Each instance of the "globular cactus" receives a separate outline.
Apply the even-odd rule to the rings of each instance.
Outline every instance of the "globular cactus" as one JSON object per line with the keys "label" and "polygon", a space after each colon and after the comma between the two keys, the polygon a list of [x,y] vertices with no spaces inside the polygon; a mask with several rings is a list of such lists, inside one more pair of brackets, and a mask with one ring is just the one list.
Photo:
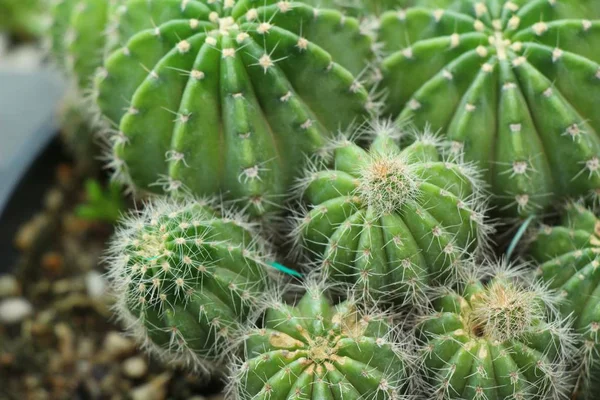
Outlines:
{"label": "globular cactus", "polygon": [[118,131],[115,137],[113,166],[118,176],[141,191],[161,192],[178,190],[199,195],[222,193],[225,199],[237,201],[239,207],[256,216],[280,209],[289,186],[303,162],[306,153],[317,151],[333,131],[363,117],[374,104],[359,80],[359,75],[367,66],[371,53],[371,39],[361,34],[358,21],[333,10],[314,8],[300,1],[250,0],[128,0],[117,27],[118,42],[123,46],[111,54],[97,80],[97,102],[102,112]]}
{"label": "globular cactus", "polygon": [[473,252],[485,244],[485,234],[490,230],[483,222],[484,205],[477,173],[468,165],[445,157],[443,147],[432,134],[417,134],[413,144],[401,150],[395,139],[402,134],[399,126],[386,122],[375,122],[370,129],[375,138],[368,152],[344,137],[331,145],[331,158],[313,165],[299,185],[302,198],[308,207],[298,217],[292,236],[314,267],[321,269],[334,281],[348,283],[372,299],[380,301],[410,302],[422,305],[426,302],[425,292],[428,284],[441,283],[460,274],[456,266],[463,252]]}
{"label": "globular cactus", "polygon": [[45,0],[0,0],[0,33],[8,33],[22,39],[28,39],[37,38],[41,36],[47,25],[47,21],[45,17],[46,9],[46,5]]}
{"label": "globular cactus", "polygon": [[74,76],[79,87],[84,90],[90,89],[96,71],[102,64],[105,48],[110,37],[111,20],[118,17],[117,6],[121,0],[46,0],[52,3],[50,13],[53,19],[48,31],[50,53],[57,64]]}
{"label": "globular cactus", "polygon": [[574,327],[580,336],[580,344],[585,357],[582,374],[582,391],[591,399],[597,396],[598,391],[589,389],[592,384],[600,385],[600,234],[600,221],[593,212],[576,203],[570,203],[567,207],[561,225],[552,227],[544,226],[539,229],[531,243],[530,254],[538,264],[539,279],[560,292],[562,299],[560,310],[564,316],[574,316]]}
{"label": "globular cactus", "polygon": [[178,201],[162,199],[148,204],[144,210],[125,219],[112,241],[109,252],[109,276],[117,299],[115,310],[117,315],[140,342],[151,352],[168,361],[185,362],[198,371],[212,371],[227,357],[239,328],[253,312],[262,294],[269,288],[270,282],[267,268],[268,254],[264,246],[248,224],[235,215],[222,214],[210,206],[197,201]]}
{"label": "globular cactus", "polygon": [[478,162],[481,168],[487,170],[486,179],[491,185],[498,207],[510,215],[527,215],[542,211],[562,196],[583,194],[600,187],[600,116],[594,105],[600,101],[600,56],[596,49],[600,44],[600,11],[598,1],[499,0],[438,1],[416,0],[418,7],[384,14],[381,18],[379,39],[386,54],[382,67],[384,86],[388,90],[389,112],[402,119],[411,118],[417,126],[431,125],[434,130],[442,130],[458,149],[463,147],[467,160]]}
{"label": "globular cactus", "polygon": [[363,310],[351,299],[334,307],[324,293],[323,285],[308,284],[307,292],[295,307],[274,299],[266,305],[267,311],[262,325],[247,332],[245,336],[245,356],[240,362],[231,379],[231,397],[240,400],[278,399],[297,400],[332,400],[403,399],[409,383],[412,360],[408,348],[408,341],[400,341],[400,335],[386,315],[374,310]]}
{"label": "globular cactus", "polygon": [[332,8],[339,9],[351,16],[362,17],[379,15],[386,11],[400,9],[401,7],[405,7],[411,4],[413,0],[372,0],[368,1],[360,0],[307,0],[308,3],[320,8]]}
{"label": "globular cactus", "polygon": [[477,277],[472,279],[458,292],[449,290],[441,294],[434,304],[435,311],[424,318],[417,328],[418,337],[423,341],[421,355],[430,399],[459,399],[463,400],[486,399],[567,399],[571,390],[570,362],[574,359],[573,338],[567,323],[556,316],[557,295],[542,285],[536,285],[527,268],[509,267],[502,265],[492,265],[490,276],[485,276],[485,284]]}

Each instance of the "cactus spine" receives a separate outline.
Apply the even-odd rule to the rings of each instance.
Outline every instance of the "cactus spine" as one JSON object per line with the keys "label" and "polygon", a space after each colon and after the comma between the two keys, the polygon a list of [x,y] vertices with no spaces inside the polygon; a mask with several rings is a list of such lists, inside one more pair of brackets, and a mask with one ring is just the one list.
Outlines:
{"label": "cactus spine", "polygon": [[126,326],[149,350],[168,361],[184,361],[197,370],[211,371],[229,354],[231,340],[236,336],[239,327],[253,311],[262,292],[270,286],[265,264],[269,255],[249,225],[235,215],[221,214],[209,205],[194,201],[179,202],[171,200],[157,200],[147,205],[144,211],[128,217],[113,239],[110,248],[110,279],[118,299],[115,310]]}
{"label": "cactus spine", "polygon": [[368,152],[344,137],[331,146],[332,154],[329,160],[315,163],[300,184],[300,192],[309,209],[300,215],[292,235],[316,268],[322,268],[334,281],[352,284],[360,292],[375,300],[401,302],[408,300],[414,304],[424,305],[426,285],[454,278],[459,272],[455,267],[463,252],[475,251],[478,244],[483,245],[487,228],[483,223],[483,208],[477,176],[470,166],[445,158],[440,143],[430,134],[416,135],[413,144],[401,150],[395,139],[402,134],[398,127],[390,123],[378,122],[371,127],[376,138]]}
{"label": "cactus spine", "polygon": [[530,254],[539,265],[539,279],[560,292],[562,298],[561,311],[565,317],[570,316],[574,318],[574,327],[580,336],[581,346],[584,354],[582,391],[587,398],[593,399],[598,392],[590,389],[590,385],[600,384],[600,279],[600,221],[593,212],[576,203],[570,203],[567,207],[561,225],[552,227],[548,226],[541,227],[531,245]]}
{"label": "cactus spine", "polygon": [[238,400],[279,399],[331,400],[336,399],[354,400],[365,399],[401,399],[408,384],[410,359],[394,328],[390,325],[386,316],[379,312],[361,310],[352,299],[334,307],[323,292],[322,286],[309,286],[308,291],[295,307],[276,300],[269,303],[263,326],[253,329],[246,334],[245,347],[245,356],[232,379],[232,393]]}
{"label": "cactus spine", "polygon": [[371,54],[371,40],[360,32],[358,22],[333,10],[319,10],[299,1],[249,0],[208,1],[204,0],[131,0],[126,2],[117,29],[118,42],[123,46],[111,54],[97,80],[97,101],[103,113],[119,131],[114,138],[114,167],[118,175],[142,191],[164,192],[181,191],[203,195],[222,192],[227,199],[238,201],[239,207],[256,216],[275,210],[283,203],[287,189],[306,156],[320,148],[333,131],[361,118],[373,104],[357,77],[366,66]]}
{"label": "cactus spine", "polygon": [[468,160],[475,161],[486,171],[486,179],[492,186],[497,205],[507,213],[525,215],[545,209],[561,196],[580,195],[600,187],[600,117],[593,105],[600,101],[600,58],[596,50],[600,44],[600,21],[591,19],[600,17],[598,2],[562,1],[487,0],[483,1],[422,1],[415,2],[422,7],[384,14],[381,19],[380,38],[387,56],[383,62],[384,85],[389,91],[389,112],[403,119],[410,117],[419,126],[430,123],[434,130],[442,130],[457,148],[463,147]]}
{"label": "cactus spine", "polygon": [[554,316],[554,311],[558,298],[544,287],[533,283],[530,275],[523,269],[494,266],[491,276],[486,277],[487,283],[480,283],[479,278],[471,279],[461,292],[447,291],[434,302],[435,312],[426,317],[417,329],[423,342],[422,357],[426,375],[429,380],[430,398],[441,399],[551,399],[568,398],[571,380],[568,373],[573,354],[572,344],[573,338],[564,322]]}

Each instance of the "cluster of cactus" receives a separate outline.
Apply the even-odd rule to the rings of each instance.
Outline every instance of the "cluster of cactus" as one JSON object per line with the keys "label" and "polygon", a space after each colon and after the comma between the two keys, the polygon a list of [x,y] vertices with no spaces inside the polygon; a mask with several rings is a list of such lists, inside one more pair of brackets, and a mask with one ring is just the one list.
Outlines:
{"label": "cluster of cactus", "polygon": [[[492,260],[492,216],[537,218],[568,196],[585,196],[591,204],[600,191],[600,120],[594,108],[600,97],[600,6],[593,0],[62,0],[53,5],[52,52],[94,104],[92,118],[111,131],[109,164],[117,179],[136,195],[150,197],[142,211],[127,216],[111,244],[108,261],[117,314],[140,342],[163,360],[188,363],[195,371],[223,374],[233,399],[540,399],[594,398],[599,372],[600,220],[584,203],[568,206],[563,227],[541,226],[521,266]],[[276,269],[292,274],[304,281],[299,291]]]}

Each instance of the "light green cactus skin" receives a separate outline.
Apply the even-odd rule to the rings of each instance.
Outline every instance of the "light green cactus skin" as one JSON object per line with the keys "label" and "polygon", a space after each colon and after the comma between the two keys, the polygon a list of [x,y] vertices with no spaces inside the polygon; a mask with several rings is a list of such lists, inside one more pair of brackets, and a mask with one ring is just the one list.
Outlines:
{"label": "light green cactus skin", "polygon": [[46,7],[45,0],[0,0],[0,32],[7,32],[23,39],[31,39],[41,36],[46,26],[45,18]]}
{"label": "light green cactus skin", "polygon": [[52,5],[51,12],[53,20],[48,33],[50,40],[50,47],[53,57],[59,65],[73,74],[80,88],[85,89],[90,89],[96,71],[102,64],[105,48],[109,34],[108,29],[110,25],[110,15],[114,14],[119,0],[55,0]]}
{"label": "light green cactus skin", "polygon": [[290,400],[340,400],[393,399],[400,398],[408,377],[406,360],[387,321],[377,316],[370,318],[349,302],[333,307],[323,295],[313,295],[309,293],[302,298],[297,307],[281,304],[274,305],[267,310],[264,327],[248,333],[245,346],[246,357],[239,376],[235,378],[238,399],[249,400],[285,399]]}
{"label": "light green cactus skin", "polygon": [[528,215],[543,210],[561,196],[583,194],[600,187],[600,115],[594,106],[600,99],[600,20],[600,7],[596,1],[565,0],[561,1],[536,0],[432,1],[416,1],[422,7],[382,15],[379,41],[383,42],[386,56],[383,62],[384,87],[389,91],[389,112],[402,118],[410,118],[419,126],[430,123],[434,130],[441,129],[457,146],[463,146],[467,159],[478,162],[487,172],[486,180],[490,183],[498,206],[508,214]]}
{"label": "light green cactus skin", "polygon": [[211,369],[210,361],[219,361],[229,355],[229,342],[235,335],[240,324],[244,323],[269,283],[266,267],[266,254],[259,244],[257,237],[236,219],[221,216],[211,208],[197,203],[179,203],[168,200],[159,200],[147,206],[139,218],[133,218],[126,222],[114,239],[111,248],[113,259],[109,274],[118,299],[116,310],[119,317],[147,344],[148,349],[167,360],[183,360],[197,369]]}
{"label": "light green cactus skin", "polygon": [[412,2],[408,0],[371,0],[367,1],[363,0],[309,0],[308,3],[320,8],[329,8],[340,9],[349,15],[358,17],[379,15],[385,11],[399,9],[407,6]]}
{"label": "light green cactus skin", "polygon": [[[582,336],[584,349],[589,361],[595,367],[589,372],[592,379],[600,382],[600,277],[600,222],[593,212],[584,208],[579,204],[569,204],[561,225],[552,227],[547,226],[540,229],[530,248],[530,254],[539,265],[539,277],[552,288],[560,291],[564,299],[560,310],[565,317],[575,317],[574,327]],[[598,392],[588,388],[589,397],[594,399]],[[585,387],[593,382],[586,382]]]}
{"label": "light green cactus skin", "polygon": [[287,188],[302,164],[306,154],[317,150],[332,133],[365,115],[370,105],[369,95],[355,77],[366,67],[371,53],[371,39],[361,34],[357,21],[333,10],[317,10],[301,2],[250,0],[217,2],[194,0],[129,0],[118,27],[119,42],[125,45],[106,60],[104,73],[98,78],[98,103],[105,116],[120,128],[114,149],[116,170],[124,173],[136,187],[146,191],[162,192],[182,188],[200,195],[223,192],[226,199],[236,199],[250,214],[259,215],[274,210],[283,203]]}
{"label": "light green cactus skin", "polygon": [[[520,333],[509,329],[497,329],[503,324],[486,326],[486,320],[483,316],[495,318],[501,315],[504,306],[514,307],[497,321],[506,322],[508,326],[527,314],[518,306],[517,301],[538,302],[536,294],[532,292],[523,297],[512,297],[506,294],[515,293],[511,283],[502,279],[494,279],[486,285],[471,282],[462,296],[452,291],[435,302],[436,313],[429,316],[417,329],[423,343],[423,361],[433,398],[471,400],[479,399],[504,400],[568,398],[569,379],[564,375],[560,340],[554,333],[557,328],[542,318],[532,318],[529,326],[525,325],[518,328]],[[540,303],[539,316],[543,316],[543,309]],[[473,316],[482,311],[479,318]],[[501,338],[495,337],[497,333]]]}
{"label": "light green cactus skin", "polygon": [[[426,140],[418,141],[401,151],[396,143],[389,136],[381,135],[373,143],[369,153],[349,141],[335,149],[331,168],[324,168],[308,175],[308,184],[303,197],[309,207],[307,214],[301,218],[297,233],[301,242],[316,265],[323,268],[333,280],[356,285],[356,289],[376,300],[403,302],[407,296],[418,302],[426,285],[443,282],[456,274],[455,264],[463,250],[475,251],[482,222],[472,177],[462,164],[446,162],[435,145]],[[368,183],[361,184],[362,174],[372,171],[381,174],[381,187],[371,189]],[[410,184],[411,174],[417,188],[403,193]],[[394,162],[406,166],[395,172]],[[371,197],[381,192],[381,199]],[[398,192],[397,198],[386,196]]]}

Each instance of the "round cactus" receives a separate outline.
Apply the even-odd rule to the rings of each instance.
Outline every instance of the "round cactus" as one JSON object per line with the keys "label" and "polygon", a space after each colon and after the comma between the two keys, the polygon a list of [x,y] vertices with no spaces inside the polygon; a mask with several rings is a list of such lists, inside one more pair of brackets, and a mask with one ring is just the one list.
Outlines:
{"label": "round cactus", "polygon": [[457,148],[464,148],[466,159],[478,162],[492,188],[497,204],[506,214],[527,215],[541,211],[561,196],[583,194],[600,187],[600,115],[594,106],[600,99],[600,56],[596,50],[600,44],[600,21],[589,19],[600,18],[600,8],[597,1],[500,0],[440,1],[421,0],[414,3],[424,7],[386,13],[381,18],[380,37],[386,56],[383,62],[384,85],[389,92],[389,112],[402,119],[411,118],[418,127],[427,124],[444,132]]}
{"label": "round cactus", "polygon": [[245,336],[245,356],[232,379],[232,397],[242,400],[274,399],[323,400],[400,399],[408,384],[410,359],[394,328],[389,324],[387,316],[379,312],[360,310],[352,299],[334,307],[325,296],[320,286],[309,286],[307,292],[295,307],[277,300],[270,302],[262,326],[251,330]]}
{"label": "round cactus", "polygon": [[486,242],[481,237],[488,230],[483,224],[483,207],[477,175],[470,166],[445,158],[435,137],[429,134],[417,135],[413,144],[401,150],[394,140],[400,129],[392,124],[377,122],[372,127],[376,137],[368,152],[345,138],[333,144],[331,160],[315,163],[300,184],[302,196],[309,208],[299,218],[292,235],[311,262],[324,270],[333,280],[352,284],[361,292],[376,300],[403,302],[407,300],[422,304],[426,285],[453,277],[459,272],[454,268],[463,251],[475,251],[477,246]]}
{"label": "round cactus", "polygon": [[428,382],[430,398],[443,399],[567,399],[570,392],[569,362],[573,353],[573,338],[567,325],[560,319],[555,317],[555,308],[558,297],[544,287],[534,284],[531,275],[523,268],[509,268],[505,266],[494,266],[492,276],[486,278],[487,283],[481,283],[478,278],[470,280],[461,293],[448,290],[434,302],[435,313],[425,317],[417,328],[418,334],[423,342],[422,357]]}
{"label": "round cactus", "polygon": [[361,118],[373,104],[357,77],[367,65],[371,52],[371,39],[361,34],[357,20],[345,17],[337,11],[316,9],[300,1],[248,0],[209,1],[205,0],[128,0],[117,27],[118,42],[123,46],[108,57],[97,81],[97,101],[103,114],[119,129],[115,139],[113,166],[120,177],[142,191],[160,192],[178,190],[200,195],[223,193],[226,200],[236,200],[240,207],[255,216],[277,210],[307,153],[315,152],[335,130]]}
{"label": "round cactus", "polygon": [[409,0],[371,0],[367,1],[361,0],[308,0],[307,2],[317,7],[333,8],[342,10],[349,15],[356,16],[366,16],[379,15],[385,11],[399,9],[401,7],[405,7],[412,2]]}
{"label": "round cactus", "polygon": [[102,64],[104,50],[109,37],[110,15],[117,15],[116,6],[121,0],[53,0],[51,9],[52,21],[48,34],[50,41],[50,49],[53,57],[59,66],[73,74],[80,88],[85,89],[90,89],[96,71]]}
{"label": "round cactus", "polygon": [[[561,311],[565,317],[569,316],[574,318],[574,327],[581,336],[581,343],[585,358],[582,386],[587,389],[594,379],[600,381],[600,267],[600,221],[593,212],[584,208],[581,204],[572,203],[568,205],[561,225],[553,227],[543,226],[536,234],[530,249],[530,254],[539,265],[539,278],[552,288],[558,290],[562,296]],[[588,389],[583,391],[594,397],[599,393]]]}
{"label": "round cactus", "polygon": [[184,361],[197,370],[211,370],[227,355],[230,343],[237,333],[238,328],[253,311],[261,294],[269,285],[266,263],[268,256],[263,245],[248,224],[234,215],[222,215],[211,206],[194,201],[178,202],[170,200],[158,200],[147,205],[143,212],[128,217],[112,241],[109,260],[111,281],[118,300],[115,307],[117,314],[138,339],[152,352],[168,361]]}

